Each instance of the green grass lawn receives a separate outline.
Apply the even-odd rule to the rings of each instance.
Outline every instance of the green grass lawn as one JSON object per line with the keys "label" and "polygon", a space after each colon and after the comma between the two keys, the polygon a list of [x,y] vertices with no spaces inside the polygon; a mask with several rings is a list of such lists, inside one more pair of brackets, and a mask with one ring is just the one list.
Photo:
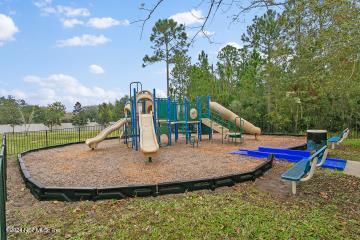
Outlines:
{"label": "green grass lawn", "polygon": [[332,157],[342,158],[343,159],[356,161],[360,161],[360,139],[346,139],[344,142],[339,145],[336,145],[335,150],[330,150],[329,156]]}
{"label": "green grass lawn", "polygon": [[[170,195],[153,198],[138,198],[92,202],[88,201],[69,203],[53,201],[43,202],[37,201],[24,186],[14,157],[10,157],[8,161],[8,183],[7,222],[9,227],[48,227],[59,231],[51,234],[29,233],[9,234],[9,239],[148,239],[359,239],[360,233],[360,179],[355,177],[347,176],[340,172],[329,170],[318,170],[312,180],[299,184],[298,193],[295,197],[290,194],[290,186],[288,194],[278,193],[277,188],[281,173],[290,167],[288,163],[283,162],[279,163],[262,178],[252,182],[240,184],[230,188],[222,188],[213,192],[205,191],[174,195]],[[9,143],[15,146],[13,151],[19,152],[34,147],[45,146],[46,142],[44,135],[19,135],[8,136]],[[334,151],[329,152],[331,156],[354,160],[360,160],[360,140],[347,140]],[[54,145],[78,140],[77,132],[67,133],[52,132],[48,134],[48,139],[54,139],[50,143]],[[89,137],[95,136],[97,132],[85,132],[79,137],[82,141]],[[264,190],[258,183],[267,183],[275,181],[271,189]]]}
{"label": "green grass lawn", "polygon": [[[110,200],[94,202],[88,201],[69,203],[52,201],[48,202],[39,202],[15,179],[20,177],[17,172],[9,182],[8,226],[30,227],[39,226],[55,229],[59,232],[51,234],[27,233],[9,234],[9,239],[150,239],[357,239],[360,234],[360,179],[342,174],[341,172],[321,170],[317,172],[312,180],[299,185],[298,193],[295,197],[290,194],[278,194],[276,188],[268,192],[259,187],[261,182],[278,181],[280,173],[290,166],[282,161],[270,171],[272,176],[267,176],[254,182],[243,183],[229,188],[222,188],[215,191],[205,191],[174,195],[169,195],[153,198],[136,198],[121,200]],[[10,169],[18,171],[12,160]]]}

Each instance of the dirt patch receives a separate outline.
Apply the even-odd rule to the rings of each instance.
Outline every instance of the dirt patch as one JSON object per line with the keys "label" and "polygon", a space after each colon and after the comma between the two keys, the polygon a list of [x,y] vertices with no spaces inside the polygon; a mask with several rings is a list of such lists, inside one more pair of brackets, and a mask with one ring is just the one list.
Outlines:
{"label": "dirt patch", "polygon": [[271,171],[267,171],[264,175],[256,180],[255,183],[256,188],[264,192],[268,192],[272,194],[274,194],[278,197],[282,198],[286,198],[292,195],[291,190],[291,183],[288,181],[282,180],[280,176],[284,172],[290,167],[290,163],[282,161],[274,161],[273,167]]}
{"label": "dirt patch", "polygon": [[141,152],[137,152],[116,140],[109,140],[100,144],[97,150],[91,150],[84,144],[79,144],[35,152],[28,154],[23,158],[32,178],[47,186],[68,187],[94,187],[117,186],[133,184],[150,184],[173,181],[207,178],[249,171],[263,163],[263,159],[227,154],[230,152],[242,148],[256,148],[260,145],[275,147],[288,147],[303,143],[305,139],[296,137],[262,136],[259,140],[255,140],[253,136],[246,136],[245,142],[239,146],[229,143],[222,144],[220,136],[216,135],[212,141],[205,139],[195,148],[185,144],[183,137],[177,143],[172,146],[161,148],[158,155],[154,157],[152,163],[148,163],[146,159]]}

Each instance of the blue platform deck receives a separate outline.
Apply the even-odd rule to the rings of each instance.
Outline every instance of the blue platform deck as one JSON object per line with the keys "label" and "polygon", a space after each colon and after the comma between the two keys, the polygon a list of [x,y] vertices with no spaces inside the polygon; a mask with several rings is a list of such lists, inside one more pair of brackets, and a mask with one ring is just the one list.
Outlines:
{"label": "blue platform deck", "polygon": [[[252,150],[242,149],[229,153],[232,154],[243,155],[252,157],[261,158],[267,158],[269,154],[274,154],[275,158],[278,160],[285,160],[291,162],[297,162],[301,160],[310,156],[311,155],[310,151],[302,150],[294,150],[275,148],[263,147],[259,147],[258,150]],[[326,168],[327,168],[339,170],[344,170],[344,169],[346,165],[346,160],[333,158],[327,158],[323,166],[321,167]]]}

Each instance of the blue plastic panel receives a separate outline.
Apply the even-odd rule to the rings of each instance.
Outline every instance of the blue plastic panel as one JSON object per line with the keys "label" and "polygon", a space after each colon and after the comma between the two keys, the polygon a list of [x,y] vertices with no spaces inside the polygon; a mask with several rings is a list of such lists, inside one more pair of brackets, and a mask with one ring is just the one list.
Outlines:
{"label": "blue plastic panel", "polygon": [[328,142],[336,142],[340,141],[341,138],[338,136],[333,136],[335,137],[330,137],[332,138],[328,139]]}
{"label": "blue plastic panel", "polygon": [[[294,150],[274,148],[264,147],[259,147],[259,149],[257,150],[250,150],[242,149],[229,153],[232,154],[243,155],[258,158],[267,158],[269,154],[274,154],[276,160],[285,160],[289,162],[298,162],[301,160],[310,156],[310,152],[305,150],[304,151],[300,150]],[[344,169],[346,165],[346,160],[333,158],[327,158],[323,166],[321,167],[326,168],[327,168],[339,170],[344,170]]]}
{"label": "blue plastic panel", "polygon": [[311,155],[310,151],[296,150],[283,149],[277,148],[264,147],[260,146],[258,149],[258,151],[262,152],[275,153],[281,153],[291,155],[296,155],[305,157],[309,157]]}
{"label": "blue plastic panel", "polygon": [[310,160],[308,159],[302,159],[304,160],[300,161],[281,175],[282,178],[287,180],[294,181],[298,181],[302,178],[309,172],[310,168]]}

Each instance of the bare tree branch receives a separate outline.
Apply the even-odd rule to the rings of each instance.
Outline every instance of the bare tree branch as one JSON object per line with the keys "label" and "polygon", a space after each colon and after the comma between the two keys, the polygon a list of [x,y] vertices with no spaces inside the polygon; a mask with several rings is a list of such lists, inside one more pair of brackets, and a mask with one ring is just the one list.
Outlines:
{"label": "bare tree branch", "polygon": [[140,6],[140,10],[144,10],[149,12],[148,13],[146,17],[144,19],[138,20],[131,22],[131,24],[139,22],[142,22],[142,25],[140,38],[142,38],[142,36],[144,29],[145,25],[147,22],[152,16],[156,10],[164,0],[157,0],[157,2],[153,7],[149,9],[145,8],[145,4],[143,4]]}
{"label": "bare tree branch", "polygon": [[[232,10],[236,6],[238,12],[236,14],[232,14],[231,18],[231,23],[238,22],[241,15],[253,9],[262,8],[269,8],[278,6],[279,7],[284,6],[289,0],[253,0],[249,1],[241,0],[231,0],[227,1],[223,0],[209,0],[207,9],[208,8],[205,18],[200,18],[192,14],[196,18],[204,21],[198,26],[192,28],[197,30],[195,34],[191,39],[191,43],[193,43],[199,34],[207,38],[210,43],[214,43],[206,30],[208,23],[213,20],[220,9],[222,14],[225,14]],[[135,23],[142,22],[141,34],[141,38],[142,37],[145,25],[149,19],[153,16],[157,9],[166,0],[157,0],[153,7],[149,8],[145,8],[145,4],[141,5],[140,9],[147,12],[146,18],[134,21],[131,23]],[[203,0],[199,0],[199,3],[196,8],[199,8],[207,1]],[[223,6],[227,8],[223,10],[221,8]]]}

